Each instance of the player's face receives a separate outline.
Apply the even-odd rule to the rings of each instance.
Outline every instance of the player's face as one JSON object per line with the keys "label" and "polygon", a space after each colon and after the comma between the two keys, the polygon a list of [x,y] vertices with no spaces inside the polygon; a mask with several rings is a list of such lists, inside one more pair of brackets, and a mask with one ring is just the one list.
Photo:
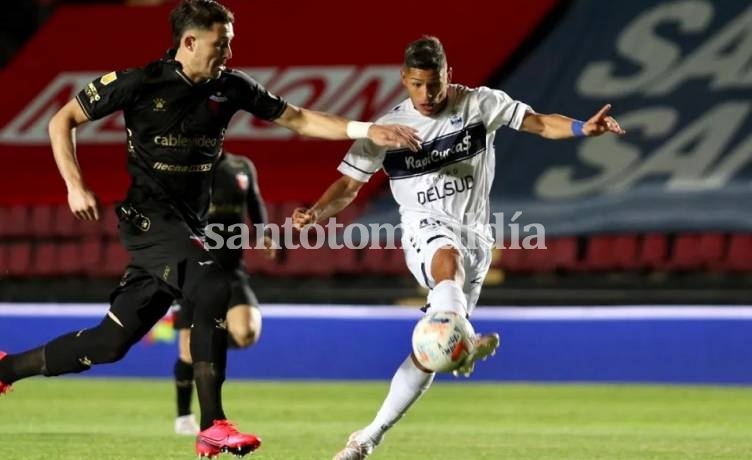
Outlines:
{"label": "player's face", "polygon": [[449,72],[445,69],[439,71],[414,68],[404,68],[401,72],[401,76],[403,85],[407,90],[410,98],[415,108],[424,116],[429,116],[437,114],[443,109],[446,104],[449,81]]}
{"label": "player's face", "polygon": [[205,78],[217,78],[225,68],[226,64],[232,57],[232,53],[230,45],[234,36],[233,23],[215,23],[211,30],[201,30],[196,32],[192,60],[194,69],[198,72]]}

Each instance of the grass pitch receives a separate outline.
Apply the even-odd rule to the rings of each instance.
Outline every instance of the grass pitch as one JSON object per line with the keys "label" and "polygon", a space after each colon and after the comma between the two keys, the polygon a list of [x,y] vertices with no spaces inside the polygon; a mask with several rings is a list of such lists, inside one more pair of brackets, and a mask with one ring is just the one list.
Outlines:
{"label": "grass pitch", "polygon": [[[398,460],[656,460],[715,459],[742,460],[752,458],[752,388],[601,385],[544,385],[451,383],[443,381],[436,384],[389,434],[371,458]],[[172,383],[164,380],[119,380],[61,378],[20,381],[12,394],[0,398],[0,458],[40,460],[109,459],[195,459],[192,439],[173,435],[174,399]],[[263,447],[248,459],[261,460],[330,459],[342,446],[349,433],[371,420],[387,389],[388,382],[247,382],[229,382],[225,387],[225,405],[229,416],[244,430],[255,432],[263,438]]]}

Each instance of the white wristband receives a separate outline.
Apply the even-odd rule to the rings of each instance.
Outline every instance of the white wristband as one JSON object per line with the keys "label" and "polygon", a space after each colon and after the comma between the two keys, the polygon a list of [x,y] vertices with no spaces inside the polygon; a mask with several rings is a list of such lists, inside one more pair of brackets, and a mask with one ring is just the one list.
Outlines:
{"label": "white wristband", "polygon": [[347,124],[347,137],[351,139],[355,139],[368,138],[368,131],[370,127],[373,123],[369,122],[349,121]]}

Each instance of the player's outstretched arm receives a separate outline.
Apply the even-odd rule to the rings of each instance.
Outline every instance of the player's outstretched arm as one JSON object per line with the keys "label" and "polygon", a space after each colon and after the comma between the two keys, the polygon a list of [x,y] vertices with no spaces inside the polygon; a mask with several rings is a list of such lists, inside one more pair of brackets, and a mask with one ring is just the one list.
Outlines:
{"label": "player's outstretched arm", "polygon": [[51,118],[48,128],[53,154],[59,171],[66,185],[68,192],[68,201],[71,211],[78,219],[90,221],[99,219],[98,201],[94,193],[85,186],[75,152],[74,129],[89,120],[77,100],[72,99]]}
{"label": "player's outstretched arm", "polygon": [[614,118],[608,114],[611,108],[611,104],[607,104],[585,122],[577,120],[559,114],[541,114],[530,112],[526,114],[521,126],[522,131],[536,134],[548,139],[566,139],[576,137],[594,137],[610,132],[619,135],[626,134]]}
{"label": "player's outstretched arm", "polygon": [[347,207],[356,197],[364,183],[356,180],[348,176],[344,175],[332,183],[320,198],[311,208],[307,209],[297,208],[293,213],[292,219],[295,228],[300,229],[309,224],[313,224],[320,221],[325,220],[337,214]]}
{"label": "player's outstretched arm", "polygon": [[392,148],[407,148],[416,152],[420,147],[420,139],[417,134],[417,130],[408,126],[393,124],[376,124],[353,121],[330,113],[314,111],[288,104],[282,115],[274,121],[279,125],[287,128],[303,136],[335,140],[355,139],[368,138],[377,145]]}

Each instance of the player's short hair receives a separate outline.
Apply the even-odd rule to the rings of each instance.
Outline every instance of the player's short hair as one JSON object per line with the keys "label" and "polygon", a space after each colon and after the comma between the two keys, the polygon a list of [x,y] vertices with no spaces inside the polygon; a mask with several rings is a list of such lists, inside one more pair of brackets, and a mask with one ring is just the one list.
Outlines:
{"label": "player's short hair", "polygon": [[234,15],[228,8],[216,1],[212,0],[182,0],[171,12],[169,18],[172,30],[172,39],[174,48],[178,48],[183,34],[186,30],[193,28],[204,30],[210,30],[215,23],[225,24],[234,22]]}
{"label": "player's short hair", "polygon": [[409,44],[405,51],[404,58],[404,66],[407,68],[415,68],[425,70],[435,70],[440,71],[446,68],[447,62],[446,55],[442,44],[439,39],[433,36],[425,36]]}

